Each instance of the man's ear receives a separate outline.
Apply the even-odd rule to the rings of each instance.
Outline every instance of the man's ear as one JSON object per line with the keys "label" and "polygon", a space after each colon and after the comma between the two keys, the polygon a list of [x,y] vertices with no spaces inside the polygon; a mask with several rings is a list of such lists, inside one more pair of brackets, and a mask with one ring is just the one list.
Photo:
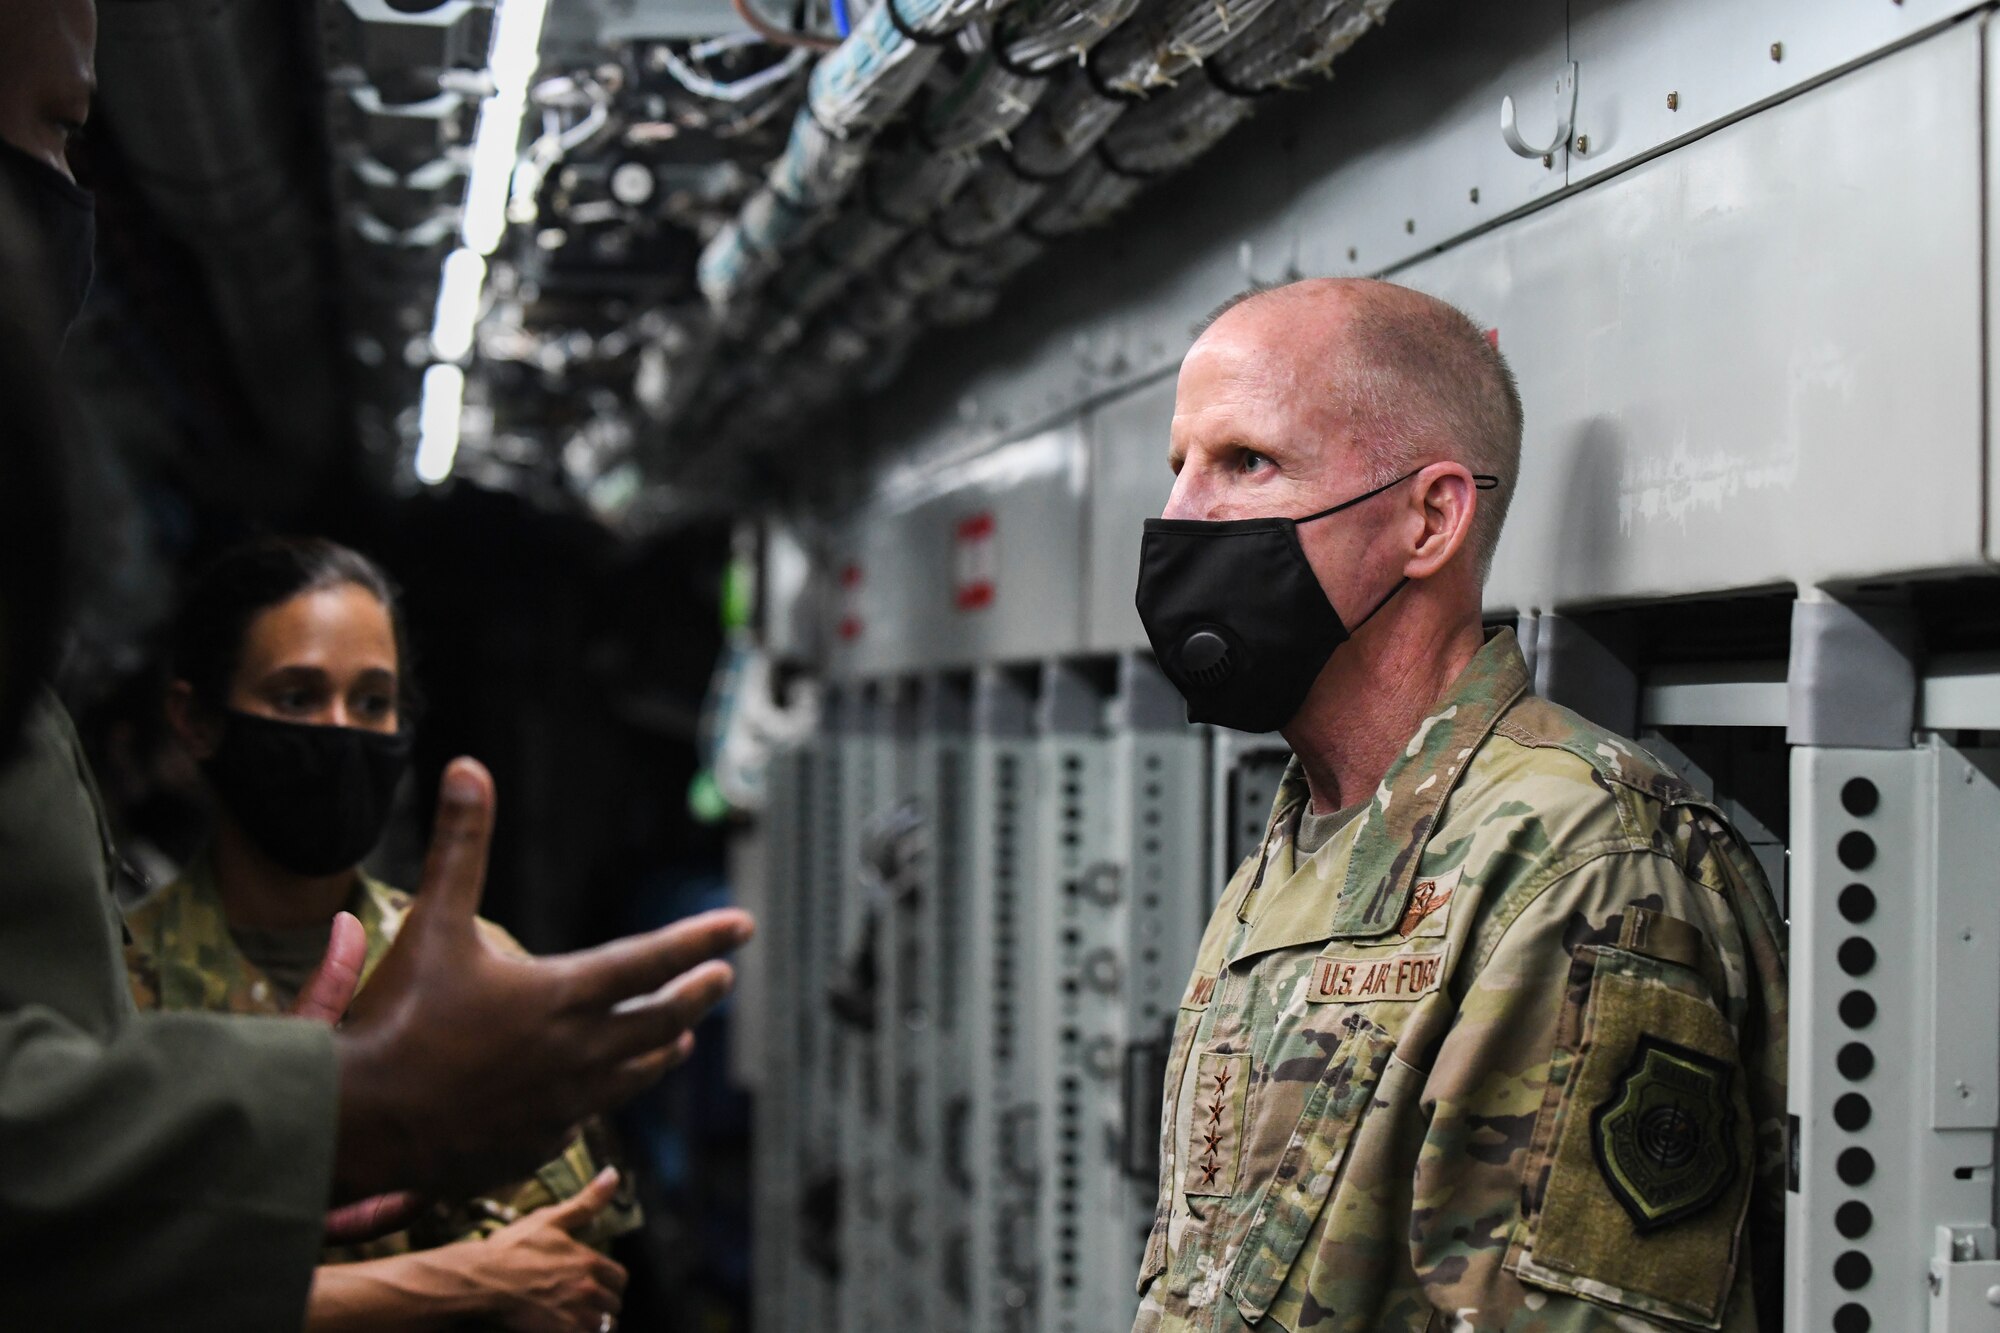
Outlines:
{"label": "man's ear", "polygon": [[206,760],[214,755],[220,743],[220,727],[199,704],[189,683],[184,680],[176,680],[169,683],[164,703],[167,718],[171,729],[197,760]]}
{"label": "man's ear", "polygon": [[1478,502],[1476,482],[1468,469],[1457,462],[1442,462],[1425,467],[1412,482],[1412,501],[1421,523],[1416,546],[1404,568],[1405,576],[1417,579],[1429,578],[1450,565],[1469,540]]}

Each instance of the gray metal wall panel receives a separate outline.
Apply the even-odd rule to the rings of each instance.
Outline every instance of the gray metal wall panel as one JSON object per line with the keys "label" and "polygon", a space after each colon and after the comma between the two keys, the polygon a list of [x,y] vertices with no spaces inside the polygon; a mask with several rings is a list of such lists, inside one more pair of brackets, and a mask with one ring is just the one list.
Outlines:
{"label": "gray metal wall panel", "polygon": [[1981,359],[1980,32],[1961,26],[1404,271],[1400,279],[1458,302],[1498,331],[1523,387],[1529,431],[1520,484],[1488,594],[1492,606],[1529,607],[1686,595],[1788,582],[1810,584],[1983,562],[1983,364]]}
{"label": "gray metal wall panel", "polygon": [[1580,71],[1576,130],[1588,143],[1570,156],[1568,174],[1572,184],[1616,169],[1667,144],[1705,130],[1981,5],[1971,0],[1721,0],[1679,0],[1675,4],[1631,3],[1626,0],[1578,0],[1570,5],[1570,53]]}
{"label": "gray metal wall panel", "polygon": [[[836,641],[830,667],[841,675],[879,675],[994,662],[1017,662],[1077,652],[1082,644],[1082,567],[1088,463],[1081,425],[1075,421],[938,469],[902,469],[886,477],[874,503],[844,524],[839,548],[853,553],[861,574],[853,599],[861,629],[857,638]],[[968,541],[961,529],[987,519],[989,536]],[[961,597],[975,581],[991,585],[985,599]]]}
{"label": "gray metal wall panel", "polygon": [[[1506,5],[1462,5],[1390,10],[1385,28],[1356,46],[1345,63],[1379,72],[1364,97],[1343,101],[1338,119],[1298,138],[1292,167],[1303,184],[1289,214],[1299,233],[1294,263],[1304,273],[1381,272],[1497,221],[1565,188],[1568,144],[1556,148],[1549,162],[1517,155],[1502,138],[1499,119],[1503,98],[1515,100],[1520,135],[1539,147],[1555,141],[1558,116],[1569,112],[1568,50],[1565,0],[1518,0]],[[1351,72],[1337,63],[1338,78]]]}
{"label": "gray metal wall panel", "polygon": [[1134,604],[1143,520],[1160,516],[1175,480],[1166,463],[1176,381],[1168,377],[1096,408],[1086,419],[1091,461],[1084,617],[1086,651],[1116,653],[1146,641]]}

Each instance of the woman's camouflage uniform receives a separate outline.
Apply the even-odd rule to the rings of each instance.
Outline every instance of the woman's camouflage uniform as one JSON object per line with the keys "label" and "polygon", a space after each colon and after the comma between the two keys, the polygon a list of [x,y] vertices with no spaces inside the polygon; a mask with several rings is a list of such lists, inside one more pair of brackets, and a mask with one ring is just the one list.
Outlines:
{"label": "woman's camouflage uniform", "polygon": [[1782,1246],[1786,1011],[1783,929],[1758,866],[1713,805],[1635,746],[1527,693],[1529,677],[1511,632],[1493,636],[1414,735],[1362,814],[1300,865],[1291,840],[1307,787],[1295,762],[1282,783],[1263,848],[1234,875],[1208,928],[1179,1014],[1163,1119],[1159,1209],[1141,1273],[1138,1332],[1282,1327],[1328,1333],[1440,1330],[1769,1329]]}
{"label": "woman's camouflage uniform", "polygon": [[[134,998],[140,1010],[189,1010],[260,1015],[283,1014],[287,1007],[271,981],[240,951],[231,934],[206,856],[197,859],[184,876],[128,911],[127,972]],[[562,1154],[521,1183],[465,1202],[435,1204],[405,1230],[363,1245],[327,1248],[323,1261],[337,1263],[384,1257],[489,1235],[522,1215],[578,1193],[602,1168],[582,1134]],[[413,899],[363,874],[355,910],[368,941],[362,985],[394,941]],[[600,1248],[641,1224],[641,1215],[625,1190],[579,1237]],[[502,928],[481,918],[480,925],[496,948],[519,955],[525,952]]]}

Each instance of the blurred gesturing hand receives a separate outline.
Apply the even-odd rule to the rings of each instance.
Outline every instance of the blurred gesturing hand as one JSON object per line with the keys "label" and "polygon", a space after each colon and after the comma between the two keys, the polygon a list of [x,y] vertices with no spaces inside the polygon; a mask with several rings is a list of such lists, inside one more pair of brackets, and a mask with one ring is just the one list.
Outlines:
{"label": "blurred gesturing hand", "polygon": [[475,927],[492,829],[494,794],[491,778],[476,761],[460,758],[448,767],[420,891],[396,941],[351,1007],[337,1039],[342,1087],[335,1190],[347,1199],[395,1188],[463,1195],[526,1173],[559,1153],[578,1122],[629,1099],[689,1055],[691,1027],[727,994],[734,974],[717,956],[749,939],[753,923],[740,911],[715,911],[583,952],[543,959],[506,957],[488,946]]}

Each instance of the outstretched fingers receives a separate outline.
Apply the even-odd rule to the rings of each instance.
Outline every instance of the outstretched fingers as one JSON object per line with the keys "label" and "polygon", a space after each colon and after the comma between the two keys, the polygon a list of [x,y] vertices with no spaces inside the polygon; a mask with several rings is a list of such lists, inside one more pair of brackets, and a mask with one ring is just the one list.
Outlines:
{"label": "outstretched fingers", "polygon": [[649,998],[695,967],[743,944],[755,931],[749,915],[733,908],[699,914],[643,935],[628,937],[569,956],[565,961],[574,971],[578,997],[593,1007],[613,1007]]}
{"label": "outstretched fingers", "polygon": [[328,946],[321,962],[304,985],[292,1007],[294,1015],[333,1025],[340,1023],[357,988],[366,954],[366,932],[352,913],[340,912],[334,916]]}
{"label": "outstretched fingers", "polygon": [[478,761],[462,756],[447,766],[441,784],[439,801],[417,901],[407,928],[435,929],[441,926],[470,926],[482,898],[493,826],[495,791],[491,775]]}
{"label": "outstretched fingers", "polygon": [[659,991],[621,1003],[603,1020],[597,1049],[613,1060],[627,1060],[670,1045],[691,1030],[729,993],[734,983],[734,969],[727,963],[716,959],[697,965]]}

